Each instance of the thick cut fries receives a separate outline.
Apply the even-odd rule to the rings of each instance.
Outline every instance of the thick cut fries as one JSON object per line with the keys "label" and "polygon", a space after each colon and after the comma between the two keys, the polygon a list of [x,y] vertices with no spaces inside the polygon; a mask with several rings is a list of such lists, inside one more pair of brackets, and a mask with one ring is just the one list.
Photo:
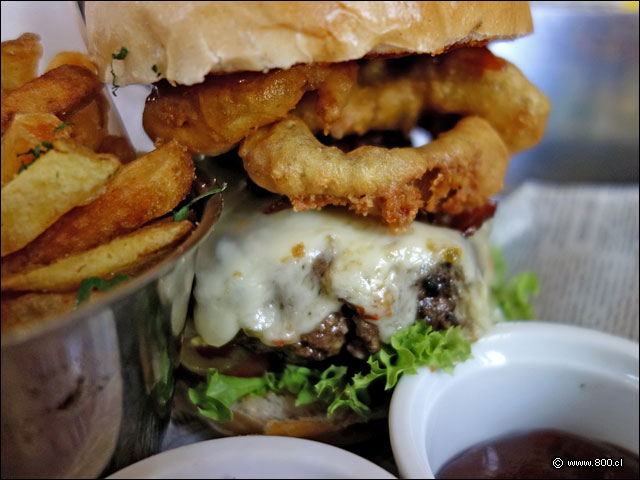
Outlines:
{"label": "thick cut fries", "polygon": [[79,52],[71,51],[63,51],[65,52],[60,52],[50,61],[45,70],[45,72],[52,70],[62,65],[75,65],[83,67],[89,70],[93,73],[97,75],[97,68],[88,55]]}
{"label": "thick cut fries", "polygon": [[136,158],[136,154],[130,142],[126,137],[115,135],[106,135],[102,140],[96,151],[100,153],[107,153],[115,155],[123,164],[129,163]]}
{"label": "thick cut fries", "polygon": [[129,232],[170,211],[187,196],[194,178],[194,168],[192,160],[186,149],[175,142],[171,142],[125,165],[107,186],[105,193],[88,205],[74,209],[65,215],[25,248],[4,258],[2,262],[2,276],[38,264],[46,264],[70,254],[85,250],[110,240],[115,237]]}
{"label": "thick cut fries", "polygon": [[[166,257],[195,227],[190,221],[154,220],[168,213],[188,195],[195,177],[193,161],[187,149],[173,140],[139,158],[126,138],[109,134],[107,124],[109,105],[95,74],[95,67],[86,55],[74,52],[61,52],[50,62],[44,75],[35,78],[41,51],[38,35],[26,34],[16,40],[2,43],[2,251],[1,275],[2,279],[2,332],[25,327],[73,310],[77,294],[74,290],[88,277],[102,277],[105,281],[119,273],[137,274]],[[330,107],[332,90],[327,88],[325,103]],[[322,115],[331,117],[331,110],[325,110]]]}
{"label": "thick cut fries", "polygon": [[3,95],[18,88],[29,81],[36,77],[38,62],[42,54],[42,49],[39,36],[32,33],[25,33],[16,39],[2,42],[1,47],[1,90]]}
{"label": "thick cut fries", "polygon": [[468,117],[462,120],[450,131],[443,134],[431,143],[419,148],[403,148],[389,149],[367,146],[345,153],[337,148],[324,146],[314,137],[305,123],[297,117],[291,115],[284,120],[262,128],[245,139],[239,151],[246,170],[254,182],[270,191],[288,196],[296,209],[302,210],[331,204],[346,205],[360,214],[381,216],[392,227],[404,227],[414,219],[418,211],[457,213],[483,206],[491,196],[500,190],[508,161],[508,152],[501,138],[486,121],[477,117]]}
{"label": "thick cut fries", "polygon": [[[107,133],[107,116],[109,108],[108,102],[103,94],[98,94],[96,99],[69,117],[66,121],[73,125],[71,138],[75,141],[95,151],[100,151],[98,149]],[[97,74],[97,69],[88,56],[88,55],[77,52],[60,52],[48,63],[45,73],[63,65],[77,65]],[[117,157],[122,161],[121,157]]]}
{"label": "thick cut fries", "polygon": [[93,101],[69,117],[66,122],[70,124],[71,139],[80,144],[96,152],[107,132],[107,119],[108,105],[104,97],[100,95]]}
{"label": "thick cut fries", "polygon": [[164,222],[142,228],[128,235],[120,237],[98,247],[60,259],[49,265],[3,277],[1,283],[1,291],[68,291],[79,287],[83,279],[90,277],[101,277],[107,279],[118,273],[136,273],[142,265],[147,265],[150,257],[155,258],[158,252],[175,244],[187,235],[195,227],[189,220],[178,222]]}
{"label": "thick cut fries", "polygon": [[69,138],[71,131],[71,126],[59,128],[62,123],[55,115],[43,113],[35,114],[17,114],[2,140],[1,151],[1,186],[3,187],[17,175],[21,169],[26,168],[34,159],[33,153],[29,153],[35,146],[43,142],[51,142],[56,139],[62,139]]}
{"label": "thick cut fries", "polygon": [[73,207],[89,203],[104,191],[106,183],[120,166],[119,160],[109,154],[97,154],[85,148],[61,140],[55,142],[52,149],[45,153],[26,170],[21,173],[4,187],[1,192],[1,255],[3,256],[23,248]]}
{"label": "thick cut fries", "polygon": [[3,135],[16,114],[21,113],[52,113],[66,121],[74,113],[87,105],[99,95],[102,90],[103,85],[93,73],[82,67],[74,65],[62,65],[27,83],[3,96],[1,101],[2,105],[1,133]]}
{"label": "thick cut fries", "polygon": [[348,93],[355,80],[358,66],[354,63],[327,65],[299,65],[286,70],[277,70],[266,74],[249,72],[208,78],[204,83],[188,87],[177,87],[163,86],[150,98],[145,107],[143,122],[146,132],[154,141],[162,143],[174,138],[194,152],[216,155],[229,150],[255,129],[285,117],[296,105],[307,91],[318,91],[317,110],[322,117],[333,121],[339,115]]}

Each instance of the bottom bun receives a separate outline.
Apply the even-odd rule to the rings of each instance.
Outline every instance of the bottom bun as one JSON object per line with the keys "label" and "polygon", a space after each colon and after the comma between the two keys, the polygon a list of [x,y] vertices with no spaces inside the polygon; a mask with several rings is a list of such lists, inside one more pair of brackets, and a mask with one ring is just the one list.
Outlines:
{"label": "bottom bun", "polygon": [[253,396],[245,397],[232,406],[234,418],[230,422],[222,423],[211,420],[207,421],[222,435],[237,435],[256,434],[286,436],[310,439],[338,445],[348,445],[369,439],[376,429],[374,425],[381,421],[386,421],[386,408],[381,407],[366,419],[352,412],[346,413],[337,413],[330,417],[327,414],[326,405],[318,402],[302,406],[295,407],[295,396],[269,393],[263,396]]}

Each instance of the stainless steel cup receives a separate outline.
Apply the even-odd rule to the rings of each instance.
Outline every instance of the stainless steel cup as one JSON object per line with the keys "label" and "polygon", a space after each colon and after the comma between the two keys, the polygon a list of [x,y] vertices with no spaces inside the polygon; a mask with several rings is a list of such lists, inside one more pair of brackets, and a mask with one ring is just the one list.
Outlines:
{"label": "stainless steel cup", "polygon": [[[196,248],[211,230],[220,213],[222,202],[219,194],[208,200],[195,232],[166,259],[148,271],[77,311],[3,335],[1,342],[1,477],[93,477],[111,472],[158,452],[169,416],[180,335],[186,318],[193,279]],[[198,174],[196,192],[201,193],[215,186],[215,180]]]}

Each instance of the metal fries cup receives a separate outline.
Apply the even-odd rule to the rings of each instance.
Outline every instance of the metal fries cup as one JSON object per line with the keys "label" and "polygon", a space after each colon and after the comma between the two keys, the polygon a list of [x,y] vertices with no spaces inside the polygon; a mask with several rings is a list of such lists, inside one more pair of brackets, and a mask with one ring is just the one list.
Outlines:
{"label": "metal fries cup", "polygon": [[[93,477],[111,472],[158,452],[169,417],[180,338],[187,313],[193,278],[196,246],[207,236],[220,213],[222,202],[219,194],[207,201],[198,227],[180,246],[159,264],[89,304],[69,314],[3,334],[1,341],[1,382],[2,422],[1,447],[2,477]],[[215,180],[199,175],[196,179],[197,194],[215,187]]]}

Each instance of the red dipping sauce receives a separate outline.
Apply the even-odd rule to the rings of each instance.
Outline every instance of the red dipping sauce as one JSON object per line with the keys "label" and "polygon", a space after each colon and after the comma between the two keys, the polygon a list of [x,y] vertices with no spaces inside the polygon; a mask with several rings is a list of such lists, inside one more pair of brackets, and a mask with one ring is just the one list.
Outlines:
{"label": "red dipping sauce", "polygon": [[448,461],[436,474],[437,479],[469,478],[490,479],[508,478],[583,479],[608,479],[639,478],[638,455],[608,443],[589,439],[557,430],[536,430],[528,432],[517,433],[492,439],[469,448]]}

